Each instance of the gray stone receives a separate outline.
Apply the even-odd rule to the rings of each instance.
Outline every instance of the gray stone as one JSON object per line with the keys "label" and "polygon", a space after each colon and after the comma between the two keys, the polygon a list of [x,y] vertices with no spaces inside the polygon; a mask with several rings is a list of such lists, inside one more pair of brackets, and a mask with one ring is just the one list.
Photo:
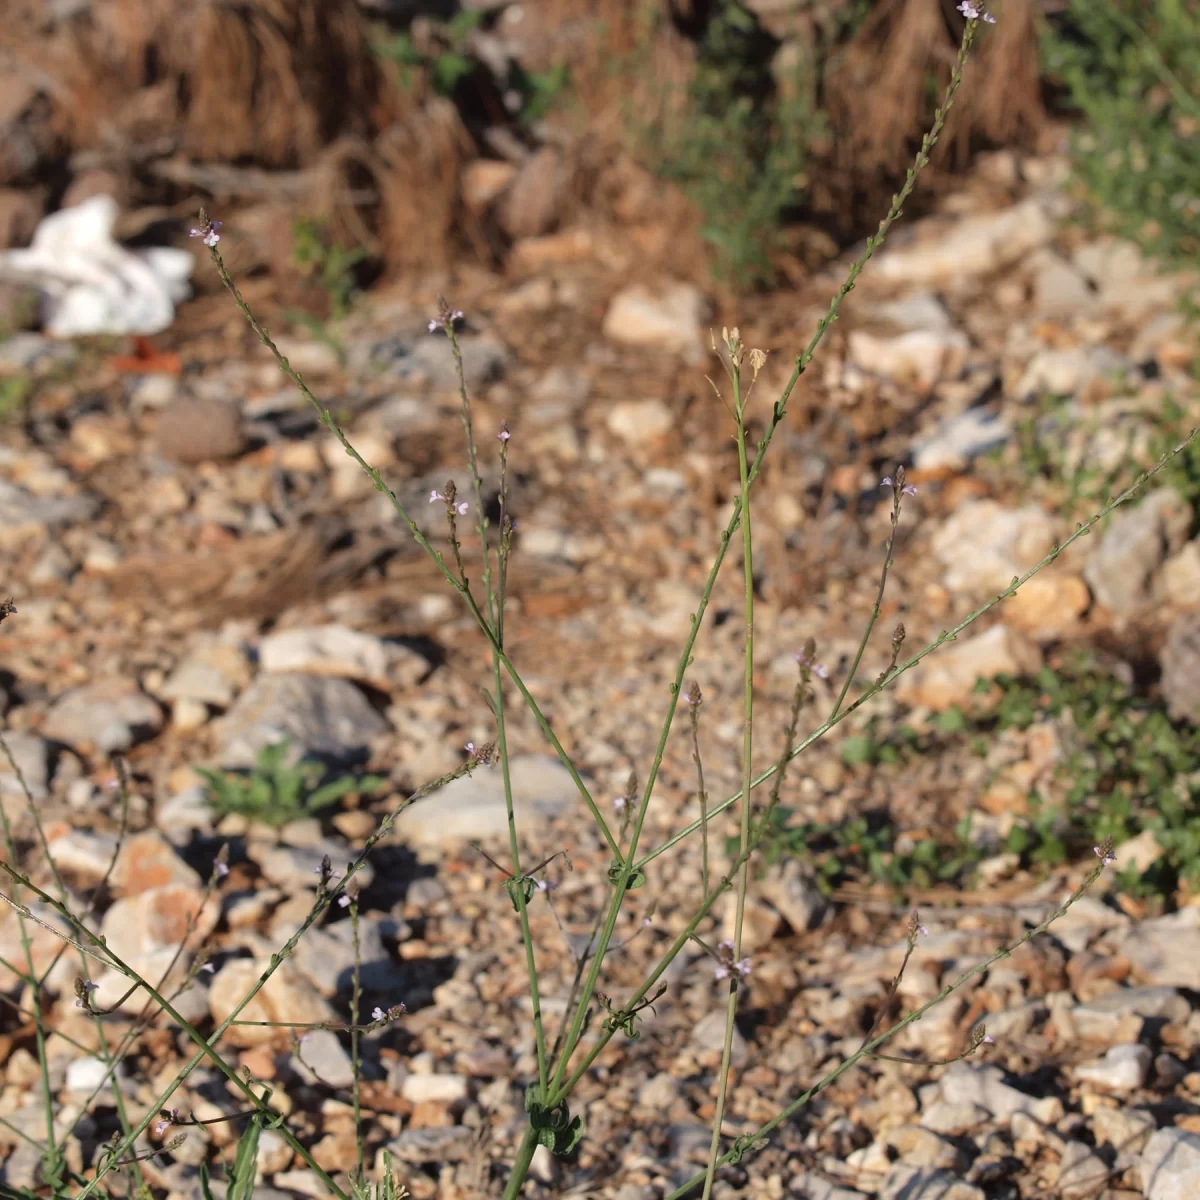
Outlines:
{"label": "gray stone", "polygon": [[478,1132],[472,1128],[461,1126],[440,1128],[422,1128],[406,1130],[385,1146],[394,1159],[402,1162],[415,1163],[436,1162],[441,1163],[465,1161],[476,1152],[478,1143]]}
{"label": "gray stone", "polygon": [[118,678],[89,684],[66,692],[53,703],[41,728],[47,738],[65,744],[82,753],[93,751],[105,753],[127,750],[134,744],[154,736],[164,725],[163,713],[156,701],[128,680]]}
{"label": "gray stone", "polygon": [[262,748],[290,739],[293,758],[310,757],[337,762],[361,756],[372,740],[388,732],[389,725],[354,684],[342,679],[296,674],[264,674],[251,685],[224,717],[214,723],[220,765],[232,769],[253,767]]}
{"label": "gray stone", "polygon": [[1147,1200],[1193,1200],[1200,1195],[1200,1135],[1175,1128],[1160,1129],[1151,1137],[1142,1154],[1139,1166],[1142,1185]]}
{"label": "gray stone", "polygon": [[[314,889],[319,885],[322,860],[328,856],[335,873],[343,872],[353,856],[346,846],[336,841],[326,840],[312,846],[299,846],[283,845],[264,847],[252,841],[250,845],[250,854],[259,864],[265,878],[271,883],[290,893],[298,889]],[[354,889],[367,887],[373,879],[373,870],[369,863],[364,862],[354,876]]]}
{"label": "gray stone", "polygon": [[3,540],[46,535],[49,530],[87,522],[95,516],[100,506],[99,498],[91,493],[61,496],[37,495],[5,480],[0,480],[0,528],[3,532]]}
{"label": "gray stone", "polygon": [[1117,1152],[1116,1168],[1123,1170],[1131,1167],[1157,1127],[1152,1113],[1144,1109],[1134,1109],[1122,1107],[1099,1107],[1091,1116],[1090,1123],[1097,1145],[1110,1144]]}
{"label": "gray stone", "polygon": [[[690,1041],[700,1052],[721,1053],[723,1049],[727,1016],[727,1009],[723,1006],[711,1011],[694,1024],[690,1032]],[[748,1060],[748,1048],[745,1038],[734,1024],[730,1063],[739,1070]]]}
{"label": "gray stone", "polygon": [[1143,922],[1136,926],[1120,945],[1120,951],[1130,962],[1137,976],[1147,984],[1168,988],[1200,989],[1200,909],[1189,905],[1172,914]]}
{"label": "gray stone", "polygon": [[[355,956],[352,941],[352,922],[345,920],[326,927],[310,929],[299,942],[293,957],[298,968],[320,993],[328,997],[351,988]],[[403,975],[400,965],[391,959],[385,947],[383,923],[377,918],[361,917],[360,922],[359,974],[362,987],[368,992],[394,995],[402,985]]]}
{"label": "gray stone", "polygon": [[24,797],[26,787],[34,801],[47,798],[50,779],[51,747],[45,739],[35,734],[19,731],[4,731],[3,738],[18,771],[14,771],[7,755],[0,749],[0,796],[9,795]]}
{"label": "gray stone", "polygon": [[1154,600],[1152,582],[1154,574],[1171,552],[1177,551],[1185,540],[1192,517],[1191,509],[1173,489],[1163,488],[1151,493],[1135,507],[1118,509],[1084,570],[1084,576],[1098,601],[1117,615],[1132,615],[1148,607]]}
{"label": "gray stone", "polygon": [[991,273],[1008,264],[1019,261],[1052,239],[1055,229],[1055,201],[1048,197],[1033,197],[1007,209],[954,221],[943,218],[932,218],[920,222],[914,227],[912,240],[906,245],[890,245],[874,258],[875,271],[879,278],[932,286]]}
{"label": "gray stone", "polygon": [[1041,508],[1032,505],[1017,509],[1006,508],[991,499],[965,501],[933,532],[932,547],[935,555],[945,568],[942,580],[951,591],[972,594],[995,593],[1009,586],[1013,577],[1032,567],[1050,551],[1054,543],[1056,530],[1053,518]]}
{"label": "gray stone", "polygon": [[1100,1061],[1092,1064],[1082,1064],[1074,1068],[1074,1075],[1079,1081],[1094,1084],[1114,1093],[1124,1093],[1136,1090],[1144,1086],[1149,1075],[1152,1059],[1152,1053],[1149,1047],[1139,1044],[1126,1044],[1111,1047]]}
{"label": "gray stone", "polygon": [[1025,1112],[1043,1121],[1048,1120],[1046,1098],[1039,1098],[1023,1092],[1004,1082],[1004,1073],[1000,1068],[990,1064],[981,1065],[960,1061],[949,1067],[939,1083],[944,1100],[957,1104],[976,1104],[1001,1120],[1008,1120],[1015,1112]]}
{"label": "gray stone", "polygon": [[287,629],[265,637],[259,647],[260,663],[264,671],[275,673],[299,673],[346,678],[370,685],[382,690],[411,686],[429,672],[430,663],[415,651],[397,642],[335,624],[322,626]]}
{"label": "gray stone", "polygon": [[[386,377],[400,380],[425,381],[434,389],[440,391],[456,391],[459,386],[454,359],[448,339],[440,332],[406,337],[394,336],[373,343],[366,351],[367,364]],[[460,333],[459,344],[462,352],[465,381],[470,391],[504,378],[511,355],[502,344],[489,337]],[[362,353],[350,351],[349,362],[352,367],[356,358],[362,360]]]}
{"label": "gray stone", "polygon": [[[507,836],[507,819],[502,776],[498,767],[478,767],[469,775],[461,777],[403,810],[389,839],[427,847],[440,847],[471,840]],[[515,756],[509,766],[518,828],[528,834],[534,825],[583,802],[570,775],[557,759],[539,755]]]}
{"label": "gray stone", "polygon": [[703,362],[708,348],[704,334],[704,325],[708,312],[708,304],[704,296],[691,283],[669,282],[653,289],[641,283],[633,283],[620,290],[611,300],[602,325],[605,338],[622,344],[656,348],[660,352],[680,355],[689,363]]}
{"label": "gray stone", "polygon": [[188,788],[163,802],[155,811],[155,826],[168,837],[177,842],[186,842],[194,829],[203,832],[212,830],[214,823],[214,813],[208,802],[206,789],[202,784]]}
{"label": "gray stone", "polygon": [[1030,361],[1015,388],[1016,397],[1024,400],[1038,395],[1073,396],[1095,379],[1123,375],[1131,369],[1129,361],[1105,345],[1061,349],[1047,349],[1040,352]]}
{"label": "gray stone", "polygon": [[1162,693],[1172,718],[1200,725],[1200,613],[1187,612],[1181,614],[1172,622],[1159,657]]}
{"label": "gray stone", "polygon": [[154,434],[155,447],[166,458],[181,464],[191,464],[235,458],[245,449],[247,442],[240,411],[236,405],[226,398],[199,394],[179,393],[160,410]]}
{"label": "gray stone", "polygon": [[981,1189],[961,1180],[955,1172],[942,1169],[916,1167],[898,1162],[888,1173],[877,1193],[878,1200],[985,1200],[985,1194]]}
{"label": "gray stone", "polygon": [[308,1082],[318,1082],[331,1087],[342,1088],[351,1086],[354,1078],[353,1065],[349,1056],[335,1033],[326,1029],[309,1030],[301,1036],[300,1053],[292,1056],[291,1063],[296,1072]]}
{"label": "gray stone", "polygon": [[826,898],[816,886],[812,876],[798,859],[789,857],[770,870],[758,889],[761,896],[779,912],[796,933],[802,933],[817,926],[824,916],[828,906]]}
{"label": "gray stone", "polygon": [[976,457],[1008,442],[1013,434],[1008,422],[1000,415],[981,408],[972,408],[943,422],[932,434],[915,445],[912,450],[913,465],[920,470],[962,470]]}
{"label": "gray stone", "polygon": [[1084,1143],[1072,1140],[1067,1142],[1063,1149],[1060,1162],[1057,1195],[1063,1200],[1089,1200],[1097,1195],[1109,1178],[1108,1165]]}

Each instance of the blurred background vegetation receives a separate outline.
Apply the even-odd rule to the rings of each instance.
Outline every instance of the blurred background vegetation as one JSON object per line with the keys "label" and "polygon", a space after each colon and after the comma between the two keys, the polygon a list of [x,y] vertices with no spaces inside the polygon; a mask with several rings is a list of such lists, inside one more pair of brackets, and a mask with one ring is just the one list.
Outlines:
{"label": "blurred background vegetation", "polygon": [[[384,273],[437,268],[466,259],[497,267],[523,239],[545,237],[585,219],[639,230],[646,258],[681,274],[701,272],[737,293],[793,281],[866,234],[902,176],[952,67],[963,21],[952,0],[546,0],[518,5],[496,0],[255,0],[229,7],[182,0],[88,0],[57,6],[7,0],[0,53],[10,68],[0,101],[0,246],[26,243],[42,214],[103,189],[121,200],[126,238],[207,205],[239,216],[231,231],[236,269],[273,273],[300,309],[343,312],[354,292]],[[982,152],[1070,149],[1074,186],[1086,219],[1130,237],[1167,262],[1195,258],[1200,190],[1200,4],[1195,0],[993,0],[997,24],[986,29],[919,203],[933,205]]]}

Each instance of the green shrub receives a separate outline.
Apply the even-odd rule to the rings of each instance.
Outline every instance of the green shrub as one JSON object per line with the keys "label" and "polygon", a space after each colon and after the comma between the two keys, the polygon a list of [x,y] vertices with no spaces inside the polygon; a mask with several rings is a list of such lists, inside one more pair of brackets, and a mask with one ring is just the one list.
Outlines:
{"label": "green shrub", "polygon": [[662,97],[663,118],[651,124],[634,116],[634,139],[645,162],[662,177],[678,185],[702,216],[701,236],[713,248],[715,274],[740,289],[769,285],[774,279],[773,261],[781,245],[784,217],[801,202],[809,143],[823,126],[816,104],[813,73],[803,63],[787,88],[776,89],[770,76],[765,37],[753,16],[737,2],[724,0],[711,22],[700,46],[697,64],[685,97]]}
{"label": "green shrub", "polygon": [[1148,252],[1168,263],[1195,259],[1200,245],[1200,6],[1193,0],[1070,0],[1067,12],[1043,40],[1045,71],[1064,85],[1070,104],[1086,122],[1073,138],[1073,163],[1085,199],[1102,225],[1136,241]]}

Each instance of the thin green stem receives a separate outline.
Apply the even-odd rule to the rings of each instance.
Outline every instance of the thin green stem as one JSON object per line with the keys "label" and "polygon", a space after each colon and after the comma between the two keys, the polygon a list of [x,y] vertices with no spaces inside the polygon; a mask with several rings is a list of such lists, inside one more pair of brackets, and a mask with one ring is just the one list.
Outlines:
{"label": "thin green stem", "polygon": [[[741,520],[741,498],[739,494],[715,556],[680,655],[665,714],[628,849],[614,875],[615,890],[596,956],[575,1010],[567,1040],[555,1070],[551,1088],[557,1096],[562,1094],[560,1082],[581,1036],[601,962],[611,938],[627,885],[640,865],[634,860],[650,799],[665,752],[685,674],[708,605],[731,540]],[[969,23],[942,103],[935,112],[934,118],[902,186],[878,228],[852,266],[804,351],[799,357],[774,409],[748,472],[747,484],[751,487],[759,475],[765,454],[786,414],[787,405],[794,388],[811,361],[828,328],[837,318],[843,301],[855,285],[856,279],[902,212],[902,208],[939,137],[962,79],[962,71],[974,33],[973,24]],[[698,827],[693,822],[688,832]]]}
{"label": "thin green stem", "polygon": [[895,493],[891,517],[891,528],[886,548],[875,600],[862,636],[858,644],[857,651],[836,701],[830,713],[830,719],[835,718],[839,712],[856,675],[876,623],[881,615],[883,598],[890,569],[893,564],[893,554],[898,531],[902,492],[902,488],[897,487]]}
{"label": "thin green stem", "polygon": [[[730,376],[733,391],[742,521],[744,631],[743,636],[743,693],[742,802],[740,815],[739,850],[742,859],[737,878],[733,958],[735,965],[740,963],[749,863],[753,732],[754,584],[752,532],[746,441],[745,401],[741,391],[740,367],[743,348],[735,330],[726,344],[731,359]],[[703,1200],[710,1200],[715,1174],[728,1088],[733,1038],[741,976],[737,965],[729,970],[726,1016],[709,1160],[704,1185]]]}

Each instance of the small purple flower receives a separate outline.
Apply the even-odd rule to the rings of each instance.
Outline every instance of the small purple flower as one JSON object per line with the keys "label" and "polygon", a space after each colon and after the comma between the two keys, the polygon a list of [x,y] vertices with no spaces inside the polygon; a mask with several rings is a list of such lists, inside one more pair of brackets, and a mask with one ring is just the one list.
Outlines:
{"label": "small purple flower", "polygon": [[464,316],[462,310],[454,309],[447,313],[444,317],[430,318],[427,324],[428,333],[435,333],[440,329],[444,331],[463,320]]}
{"label": "small purple flower", "polygon": [[806,648],[795,653],[794,658],[801,666],[810,670],[813,675],[822,680],[828,679],[829,673],[827,665],[815,661],[815,652]]}
{"label": "small purple flower", "polygon": [[194,238],[199,237],[207,247],[212,248],[220,242],[220,235],[218,231],[224,223],[217,220],[212,220],[199,227],[193,227],[189,232],[189,236]]}
{"label": "small purple flower", "polygon": [[215,864],[215,871],[217,876],[221,879],[229,875],[229,867],[225,862],[218,860]]}
{"label": "small purple flower", "polygon": [[1097,845],[1093,847],[1094,852],[1101,862],[1104,867],[1116,862],[1116,857],[1110,842],[1103,845]]}
{"label": "small purple flower", "polygon": [[372,1021],[377,1022],[385,1020],[388,1014],[377,1005],[373,1010],[371,1015]]}
{"label": "small purple flower", "polygon": [[961,0],[956,9],[968,20],[980,20],[990,24],[995,24],[995,16],[982,9],[972,0]]}
{"label": "small purple flower", "polygon": [[623,795],[619,795],[614,798],[612,803],[615,812],[619,814],[625,811],[628,803],[627,798]]}
{"label": "small purple flower", "polygon": [[502,425],[500,430],[497,434],[497,439],[502,443],[507,443],[511,437],[511,433],[506,420]]}
{"label": "small purple flower", "polygon": [[980,1040],[981,1044],[995,1044],[995,1038],[990,1034],[986,1034]]}
{"label": "small purple flower", "polygon": [[722,940],[716,947],[717,964],[714,968],[714,979],[720,981],[728,978],[733,975],[740,979],[745,979],[751,974],[752,966],[749,956],[735,961],[733,957],[735,950],[734,944],[730,941]]}
{"label": "small purple flower", "polygon": [[351,899],[347,893],[344,893],[339,896],[337,903],[339,907],[344,908],[350,907]]}
{"label": "small purple flower", "polygon": [[179,1119],[177,1107],[170,1110],[160,1110],[159,1119],[153,1126],[153,1135],[160,1138],[166,1130],[173,1124],[177,1123]]}
{"label": "small purple flower", "polygon": [[313,868],[312,874],[326,878],[331,881],[339,879],[342,873],[337,870],[330,870],[325,876],[325,868],[321,865]]}
{"label": "small purple flower", "polygon": [[465,516],[469,509],[469,504],[465,500],[454,504],[454,510],[458,516]]}
{"label": "small purple flower", "polygon": [[[900,489],[901,494],[910,496],[914,496],[918,493],[916,486],[911,484],[903,484]],[[891,476],[885,476],[880,483],[880,487],[894,488],[897,486]]]}
{"label": "small purple flower", "polygon": [[468,741],[465,745],[465,750],[473,757],[476,753],[476,748],[473,741]]}
{"label": "small purple flower", "polygon": [[211,962],[204,962],[198,970],[211,974],[215,972],[215,965]]}

